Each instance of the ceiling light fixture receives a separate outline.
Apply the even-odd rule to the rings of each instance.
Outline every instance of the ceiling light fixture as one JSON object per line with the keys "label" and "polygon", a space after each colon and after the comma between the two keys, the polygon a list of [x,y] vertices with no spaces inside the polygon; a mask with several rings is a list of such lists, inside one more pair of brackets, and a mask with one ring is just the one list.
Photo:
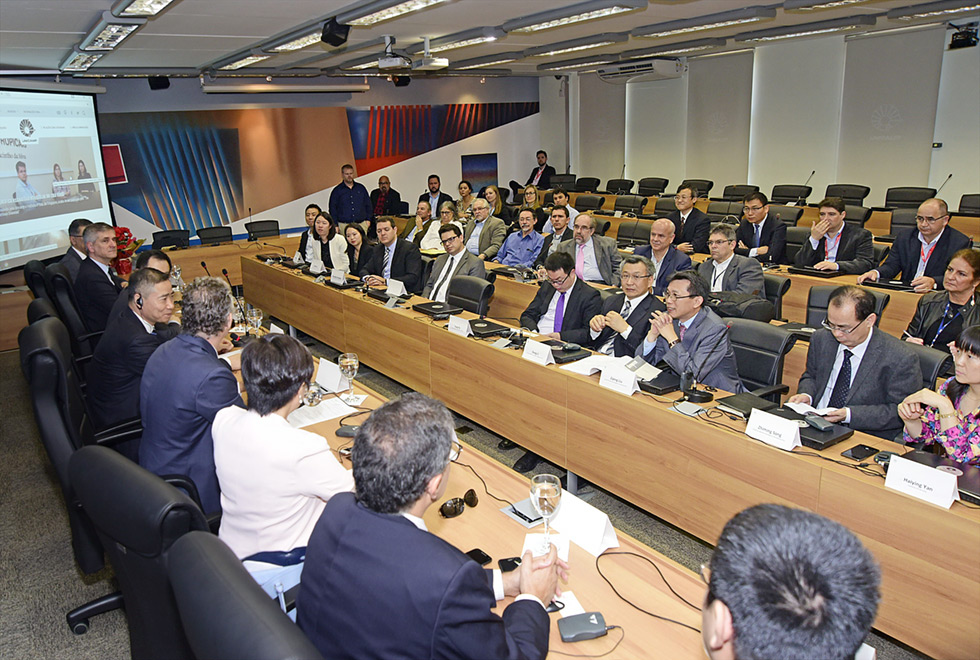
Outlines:
{"label": "ceiling light fixture", "polygon": [[683,19],[634,28],[630,33],[633,37],[652,38],[659,38],[755,22],[775,18],[777,9],[760,6],[752,6],[693,18]]}
{"label": "ceiling light fixture", "polygon": [[868,2],[870,0],[785,0],[783,7],[784,11],[808,11],[837,8]]}
{"label": "ceiling light fixture", "polygon": [[706,39],[695,40],[626,51],[620,54],[620,58],[623,60],[655,56],[679,55],[692,52],[696,52],[726,46],[727,40],[723,38],[704,38]]}
{"label": "ceiling light fixture", "polygon": [[110,51],[117,47],[124,40],[148,21],[144,18],[118,18],[110,12],[105,11],[99,21],[87,34],[79,44],[79,49],[87,51]]}
{"label": "ceiling light fixture", "polygon": [[242,84],[210,84],[206,83],[201,86],[202,91],[207,94],[222,93],[220,94],[239,93],[255,94],[260,93],[357,93],[369,91],[370,87],[365,83],[343,83],[330,85],[324,84],[274,84],[264,83]]}
{"label": "ceiling light fixture", "polygon": [[805,37],[864,28],[875,26],[876,17],[871,14],[810,23],[780,27],[757,31],[738,34],[732,38],[737,42],[765,42],[793,38]]}
{"label": "ceiling light fixture", "polygon": [[263,50],[276,53],[280,53],[296,51],[321,42],[322,31],[318,29],[299,37],[295,37],[283,43],[264,48]]}
{"label": "ceiling light fixture", "polygon": [[505,22],[502,27],[505,32],[526,33],[536,32],[570,25],[591,20],[595,20],[642,9],[648,6],[647,0],[592,0],[558,9],[538,13]]}
{"label": "ceiling light fixture", "polygon": [[[429,53],[436,53],[494,41],[507,35],[501,28],[491,27],[484,27],[459,32],[434,39],[429,39]],[[423,52],[425,47],[424,42],[410,46],[407,50],[410,54],[417,54]]]}
{"label": "ceiling light fixture", "polygon": [[74,72],[85,71],[105,55],[105,52],[83,52],[75,45],[72,52],[63,62],[59,68],[62,72]]}
{"label": "ceiling light fixture", "polygon": [[598,57],[583,57],[574,59],[542,64],[537,66],[537,71],[559,71],[577,69],[581,69],[589,67],[596,67],[613,63],[617,61],[616,55],[604,58]]}
{"label": "ceiling light fixture", "polygon": [[176,0],[121,0],[113,5],[110,11],[114,16],[123,17],[153,17],[158,15],[171,4]]}
{"label": "ceiling light fixture", "polygon": [[523,57],[522,53],[518,51],[507,52],[466,60],[462,60],[451,66],[451,69],[456,71],[473,69],[481,67],[490,66],[507,63],[519,60]]}
{"label": "ceiling light fixture", "polygon": [[941,1],[890,10],[886,15],[889,20],[898,20],[907,21],[943,17],[956,14],[980,12],[980,4],[974,0],[941,0]]}
{"label": "ceiling light fixture", "polygon": [[269,59],[269,55],[261,53],[252,53],[224,64],[219,64],[216,68],[222,71],[233,71]]}
{"label": "ceiling light fixture", "polygon": [[606,46],[627,41],[629,37],[627,33],[604,33],[598,35],[535,47],[524,51],[524,57],[542,57],[551,56],[594,48]]}
{"label": "ceiling light fixture", "polygon": [[[393,1],[389,0],[385,2],[372,2],[361,8],[338,15],[337,20],[342,23],[353,26],[364,27],[369,26],[401,16],[405,14],[422,10],[449,1],[447,0],[417,0]],[[365,9],[374,10],[369,13],[365,13]]]}

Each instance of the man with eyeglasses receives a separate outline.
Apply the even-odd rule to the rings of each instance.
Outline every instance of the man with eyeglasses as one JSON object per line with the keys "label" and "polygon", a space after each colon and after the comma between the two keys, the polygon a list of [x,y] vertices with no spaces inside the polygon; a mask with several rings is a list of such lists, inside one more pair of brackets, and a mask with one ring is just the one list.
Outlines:
{"label": "man with eyeglasses", "polygon": [[737,244],[734,251],[737,255],[754,258],[763,263],[781,264],[785,254],[786,240],[786,225],[777,217],[769,214],[769,202],[764,193],[754,192],[746,196],[743,200],[744,217],[736,231]]}
{"label": "man with eyeglasses", "polygon": [[665,218],[658,218],[651,223],[649,244],[638,247],[634,250],[634,255],[649,258],[652,266],[653,282],[653,293],[658,296],[663,295],[670,277],[674,272],[687,270],[692,267],[692,259],[672,245],[675,234],[674,223]]}
{"label": "man with eyeglasses", "polygon": [[803,244],[795,258],[796,266],[835,271],[850,274],[862,273],[870,269],[873,264],[874,256],[872,234],[866,229],[845,224],[845,203],[839,196],[823,199],[819,204],[819,221],[813,224],[810,237]]}
{"label": "man with eyeglasses", "polygon": [[464,228],[463,240],[467,250],[482,260],[491,260],[496,256],[506,237],[507,231],[505,224],[501,219],[490,215],[491,211],[489,203],[486,199],[478,198],[473,203],[473,217],[468,220]]}
{"label": "man with eyeglasses", "polygon": [[621,262],[621,257],[615,239],[596,234],[597,222],[591,213],[582,212],[576,218],[573,224],[573,240],[564,242],[559,246],[558,251],[567,253],[573,257],[577,277],[588,282],[597,282],[613,286],[619,281]]}
{"label": "man with eyeglasses", "polygon": [[447,254],[439,256],[433,264],[429,278],[421,295],[437,302],[445,303],[450,281],[454,278],[461,275],[486,278],[485,263],[464,249],[462,238],[462,233],[458,225],[453,221],[440,226],[439,235]]}
{"label": "man with eyeglasses", "polygon": [[711,257],[698,266],[698,272],[705,281],[709,283],[710,293],[731,292],[740,294],[753,295],[764,298],[764,276],[761,265],[756,259],[734,253],[736,234],[733,226],[723,223],[717,223],[711,227],[708,244]]}
{"label": "man with eyeglasses", "polygon": [[949,226],[949,216],[946,201],[934,197],[925,201],[918,208],[916,218],[917,229],[909,228],[896,235],[889,254],[879,267],[864,273],[858,277],[857,282],[900,279],[911,285],[917,293],[924,293],[936,289],[943,289],[944,274],[950,260],[957,251],[971,247],[971,238]]}
{"label": "man with eyeglasses", "polygon": [[666,312],[656,311],[651,315],[649,329],[644,340],[637,346],[636,355],[654,366],[663,361],[678,375],[689,371],[697,381],[708,386],[735,393],[745,392],[744,387],[738,375],[734,351],[727,335],[727,326],[712,310],[703,305],[709,293],[707,283],[694,271],[679,271],[670,278],[664,298]]}
{"label": "man with eyeglasses", "polygon": [[624,259],[621,272],[621,283],[622,293],[610,296],[603,301],[601,313],[593,316],[590,322],[591,347],[598,352],[618,357],[623,356],[633,356],[649,327],[651,314],[655,311],[666,311],[666,306],[650,293],[654,270],[651,263],[646,257],[631,255]]}
{"label": "man with eyeglasses", "polygon": [[521,326],[553,339],[582,344],[589,342],[589,320],[601,310],[601,297],[598,291],[576,276],[573,259],[568,253],[559,251],[547,258],[544,267],[548,284],[542,284],[534,298],[521,315]]}
{"label": "man with eyeglasses", "polygon": [[530,268],[533,264],[535,259],[540,253],[545,238],[533,228],[536,220],[534,211],[526,208],[520,211],[518,221],[519,231],[510,234],[505,240],[494,261],[507,266],[526,267]]}
{"label": "man with eyeglasses", "polygon": [[674,197],[676,210],[668,215],[668,219],[672,221],[675,226],[675,234],[674,243],[677,249],[687,254],[707,252],[707,242],[711,223],[709,217],[703,212],[695,207],[698,197],[698,191],[692,185],[682,184],[678,189]]}
{"label": "man with eyeglasses", "polygon": [[903,428],[897,407],[908,395],[922,388],[922,377],[918,358],[903,342],[875,328],[874,297],[870,291],[850,284],[836,288],[831,295],[823,328],[814,333],[810,339],[805,371],[799,380],[798,393],[789,398],[787,402],[808,404],[819,410],[832,409],[823,416],[829,422],[849,425],[852,429],[869,433],[893,441]]}
{"label": "man with eyeglasses", "polygon": [[[444,500],[449,487],[451,466],[459,450],[452,417],[443,404],[417,393],[409,393],[378,408],[358,430],[351,452],[355,493],[339,493],[329,499],[310,537],[297,604],[297,623],[324,657],[338,659],[385,658],[430,658],[543,660],[547,654],[551,622],[544,606],[559,593],[558,581],[567,579],[568,565],[557,558],[555,548],[540,558],[525,552],[519,569],[505,573],[484,569],[456,548],[428,531],[423,517],[428,508]],[[498,615],[490,609],[504,596],[517,597]]]}
{"label": "man with eyeglasses", "polygon": [[72,221],[69,226],[68,233],[70,245],[65,254],[59,262],[66,267],[69,273],[72,284],[76,280],[80,266],[87,257],[83,236],[84,229],[93,223],[89,219],[79,218]]}

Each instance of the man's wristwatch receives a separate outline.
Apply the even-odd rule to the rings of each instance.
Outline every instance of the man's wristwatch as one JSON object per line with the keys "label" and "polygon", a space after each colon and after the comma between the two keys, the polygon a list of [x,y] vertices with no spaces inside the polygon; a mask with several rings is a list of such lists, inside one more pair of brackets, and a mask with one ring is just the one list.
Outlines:
{"label": "man's wristwatch", "polygon": [[676,344],[680,343],[680,339],[676,339],[674,340],[669,342],[668,344],[669,348],[671,348],[675,346]]}

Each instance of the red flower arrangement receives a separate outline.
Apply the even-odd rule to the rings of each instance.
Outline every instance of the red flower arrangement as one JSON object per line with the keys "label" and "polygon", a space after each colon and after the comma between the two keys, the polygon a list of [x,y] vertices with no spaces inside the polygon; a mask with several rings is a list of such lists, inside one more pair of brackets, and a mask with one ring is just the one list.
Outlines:
{"label": "red flower arrangement", "polygon": [[115,233],[117,248],[117,256],[112,262],[113,267],[119,275],[126,275],[132,273],[132,267],[131,258],[138,248],[144,243],[144,239],[134,240],[133,236],[129,228],[125,227],[115,226]]}

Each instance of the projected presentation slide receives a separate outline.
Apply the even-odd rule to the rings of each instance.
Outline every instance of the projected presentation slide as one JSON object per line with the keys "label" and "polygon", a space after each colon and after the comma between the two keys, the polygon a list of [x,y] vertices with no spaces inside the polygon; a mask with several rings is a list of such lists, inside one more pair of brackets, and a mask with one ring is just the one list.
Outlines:
{"label": "projected presentation slide", "polygon": [[97,222],[112,224],[98,134],[94,98],[88,95],[0,90],[0,271],[20,266],[33,259],[43,259],[63,254],[69,245],[67,227],[73,219],[81,217]]}

